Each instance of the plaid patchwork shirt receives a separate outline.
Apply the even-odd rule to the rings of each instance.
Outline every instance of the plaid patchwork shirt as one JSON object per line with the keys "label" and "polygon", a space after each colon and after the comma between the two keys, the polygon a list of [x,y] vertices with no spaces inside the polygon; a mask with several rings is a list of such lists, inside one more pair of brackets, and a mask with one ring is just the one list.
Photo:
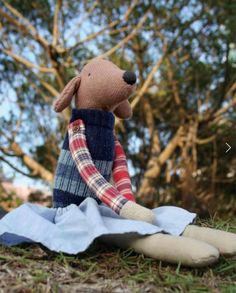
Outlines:
{"label": "plaid patchwork shirt", "polygon": [[113,166],[113,178],[115,182],[116,188],[111,185],[99,172],[94,164],[90,153],[87,144],[85,133],[85,125],[81,119],[77,119],[69,124],[68,128],[69,140],[69,146],[72,157],[81,176],[87,185],[96,195],[100,200],[112,209],[118,214],[123,206],[129,199],[134,201],[134,197],[131,190],[131,184],[127,168],[126,158],[122,147],[117,139],[115,137],[115,153],[116,155]]}

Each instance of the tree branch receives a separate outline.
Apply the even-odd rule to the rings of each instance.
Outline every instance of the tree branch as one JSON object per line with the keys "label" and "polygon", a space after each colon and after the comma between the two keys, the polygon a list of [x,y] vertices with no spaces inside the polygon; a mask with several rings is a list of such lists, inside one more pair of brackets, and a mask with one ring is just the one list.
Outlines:
{"label": "tree branch", "polygon": [[167,69],[168,67],[167,74],[169,82],[171,85],[172,92],[174,99],[175,103],[179,110],[179,115],[182,120],[186,114],[182,105],[182,104],[180,96],[179,89],[175,80],[174,81],[174,76],[172,64],[170,58],[167,58]]}
{"label": "tree branch", "polygon": [[[74,29],[71,30],[70,35],[69,33],[67,39],[69,39],[73,36],[75,29],[77,32],[78,28],[79,27],[80,27],[83,22],[90,16],[98,4],[98,0],[97,2],[96,0],[86,13],[84,13],[83,17],[74,25]],[[80,42],[76,44],[73,47],[79,44]]]}
{"label": "tree branch", "polygon": [[152,180],[157,178],[160,174],[161,170],[161,168],[164,164],[171,156],[180,142],[181,137],[183,130],[183,126],[180,126],[173,138],[171,139],[165,148],[160,154],[158,157],[154,157],[150,158],[149,163],[148,161],[147,169],[145,173],[140,187],[138,191],[137,195],[138,199],[143,197],[143,195],[147,195],[149,188],[150,190],[151,182]]}
{"label": "tree branch", "polygon": [[[28,169],[32,171],[30,175],[30,176],[35,177],[39,177],[46,181],[50,183],[53,181],[53,174],[45,168],[35,160],[28,155],[24,153],[20,146],[15,142],[14,142],[9,146],[9,150],[11,150],[15,155],[15,156],[19,157],[22,162]],[[5,158],[1,159],[4,160],[8,162]]]}
{"label": "tree branch", "polygon": [[94,1],[94,2],[91,6],[86,13],[84,13],[83,17],[82,17],[78,23],[77,22],[76,28],[80,26],[92,13],[97,6],[98,5],[98,1]]}
{"label": "tree branch", "polygon": [[156,63],[153,67],[140,90],[138,92],[136,96],[131,103],[132,108],[134,108],[136,106],[140,99],[145,93],[148,89],[150,84],[151,83],[154,76],[154,75],[160,67],[166,55],[167,50],[167,46],[165,44],[163,50],[163,54],[162,56]]}
{"label": "tree branch", "polygon": [[57,0],[55,8],[55,10],[53,22],[53,36],[52,45],[55,47],[57,44],[59,36],[58,23],[59,14],[61,9],[62,4],[62,0]]}
{"label": "tree branch", "polygon": [[138,23],[134,28],[130,34],[128,35],[117,44],[109,50],[106,52],[98,56],[101,58],[104,58],[109,56],[115,52],[118,49],[125,44],[135,36],[139,31],[146,20],[148,16],[149,12],[149,9],[139,21]]}
{"label": "tree branch", "polygon": [[[4,53],[11,57],[18,62],[22,64],[28,68],[31,69],[35,68],[36,69],[40,72],[45,73],[51,73],[55,76],[60,88],[63,88],[65,84],[64,83],[57,69],[56,69],[52,67],[51,68],[40,66],[37,65],[16,54],[10,50],[6,49],[1,49]],[[53,89],[47,83],[48,90],[50,87],[50,91]],[[59,93],[55,91],[54,91],[54,93]],[[46,85],[46,83],[43,84]]]}
{"label": "tree branch", "polygon": [[123,17],[122,17],[118,20],[113,21],[106,26],[100,30],[96,32],[90,34],[86,37],[78,42],[74,45],[68,49],[68,52],[72,52],[74,50],[80,45],[88,41],[92,40],[103,33],[107,30],[108,30],[114,27],[123,21],[127,21],[130,15],[135,7],[138,3],[139,2],[138,0],[134,0],[131,4],[129,8],[126,12]]}
{"label": "tree branch", "polygon": [[150,141],[151,141],[150,146],[151,144],[150,153],[150,157],[156,157],[160,154],[161,148],[159,134],[155,124],[153,112],[150,103],[147,99],[143,99],[141,103],[142,103],[142,106],[143,110],[146,120],[147,126],[149,131]]}
{"label": "tree branch", "polygon": [[16,54],[10,50],[6,49],[1,49],[4,53],[11,57],[18,62],[22,64],[31,69],[34,68],[38,70],[43,73],[51,73],[55,74],[55,69],[53,68],[49,68],[36,65],[22,57]]}
{"label": "tree branch", "polygon": [[15,166],[10,162],[7,160],[2,156],[0,156],[0,160],[4,162],[17,172],[18,172],[23,175],[31,178],[35,178],[36,177],[32,175],[21,170]]}
{"label": "tree branch", "polygon": [[[234,107],[236,104],[236,94],[235,94],[230,102],[224,107],[220,109],[213,115],[214,117],[215,118],[223,114],[229,110],[229,108]],[[229,89],[225,95],[225,97],[229,96],[235,89],[236,91],[236,82],[234,83],[233,83],[231,87]]]}
{"label": "tree branch", "polygon": [[[156,72],[160,67],[162,63],[166,56],[167,51],[167,47],[168,46],[164,45],[163,54],[162,56],[156,63],[153,67],[147,78],[132,101],[131,104],[132,109],[136,108],[135,107],[139,102],[142,96],[145,94],[149,87]],[[115,121],[115,127],[119,127],[119,126],[122,122],[123,121],[116,118]]]}
{"label": "tree branch", "polygon": [[216,136],[217,135],[213,135],[207,138],[196,138],[196,143],[200,145],[207,144],[215,140]]}
{"label": "tree branch", "polygon": [[4,147],[0,147],[0,151],[4,154],[9,157],[16,157],[16,155],[12,153],[9,152],[9,148]]}
{"label": "tree branch", "polygon": [[46,89],[51,93],[53,97],[58,97],[60,93],[58,93],[60,92],[56,90],[53,86],[46,82],[42,80],[40,80],[41,83],[44,87]]}
{"label": "tree branch", "polygon": [[33,25],[17,10],[8,3],[5,1],[3,1],[4,5],[8,8],[11,13],[23,21],[23,23],[20,22],[16,20],[8,14],[4,12],[4,11],[0,9],[0,15],[14,25],[14,26],[17,30],[30,35],[45,48],[47,49],[49,45],[49,44],[45,38],[41,36]]}

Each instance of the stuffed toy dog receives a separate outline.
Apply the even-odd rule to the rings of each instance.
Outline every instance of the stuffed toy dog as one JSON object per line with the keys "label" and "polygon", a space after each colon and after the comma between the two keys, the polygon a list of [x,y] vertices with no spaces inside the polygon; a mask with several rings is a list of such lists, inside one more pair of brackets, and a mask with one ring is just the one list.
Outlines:
{"label": "stuffed toy dog", "polygon": [[[96,58],[89,62],[82,70],[80,74],[69,82],[54,105],[55,111],[59,112],[69,106],[75,95],[75,105],[57,165],[53,194],[53,207],[49,208],[31,203],[25,203],[6,214],[0,212],[0,244],[11,246],[25,242],[30,243],[40,243],[52,251],[74,254],[85,251],[96,239],[102,241],[107,245],[113,245],[124,248],[132,248],[137,252],[159,260],[195,267],[205,266],[216,262],[220,254],[227,256],[236,255],[236,234],[218,230],[191,225],[196,215],[178,207],[163,206],[150,210],[136,203],[133,193],[124,151],[114,132],[114,115],[125,120],[133,115],[128,99],[135,89],[136,77],[134,73],[122,70],[109,61]],[[109,183],[112,178],[114,183]]]}
{"label": "stuffed toy dog", "polygon": [[[105,204],[122,218],[146,222],[157,226],[158,220],[153,211],[136,203],[132,190],[125,155],[121,145],[114,133],[114,115],[121,119],[126,119],[132,117],[132,110],[128,98],[135,91],[136,77],[134,73],[122,70],[110,61],[97,58],[85,65],[80,74],[69,82],[54,105],[54,111],[61,112],[69,105],[75,96],[75,107],[72,111],[72,115],[60,155],[56,172],[53,196],[53,202],[54,208],[62,208],[72,204],[79,205],[87,198],[91,197],[99,204]],[[129,234],[109,235],[101,237],[102,242],[124,248],[132,248],[137,252],[159,260],[196,267],[208,265],[217,261],[219,254],[231,256],[236,254],[236,235],[223,231],[191,225],[187,225],[183,233],[179,236],[157,233],[146,236],[135,234]],[[112,177],[115,186],[109,183]]]}

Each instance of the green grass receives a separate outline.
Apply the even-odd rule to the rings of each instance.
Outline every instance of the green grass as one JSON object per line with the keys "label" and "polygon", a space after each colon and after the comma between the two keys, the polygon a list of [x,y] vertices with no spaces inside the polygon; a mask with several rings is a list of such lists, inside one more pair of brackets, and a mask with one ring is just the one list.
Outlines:
{"label": "green grass", "polygon": [[[130,250],[121,250],[105,247],[100,244],[96,243],[85,253],[74,256],[51,252],[40,245],[23,245],[9,248],[0,246],[0,292],[115,292],[188,292],[192,293],[196,292],[215,292],[236,293],[236,258],[232,259],[226,259],[221,257],[219,262],[215,265],[201,269],[192,269],[183,267],[180,265],[169,265],[137,254]],[[236,221],[213,220],[201,222],[201,226],[215,227],[225,230],[236,232]]]}

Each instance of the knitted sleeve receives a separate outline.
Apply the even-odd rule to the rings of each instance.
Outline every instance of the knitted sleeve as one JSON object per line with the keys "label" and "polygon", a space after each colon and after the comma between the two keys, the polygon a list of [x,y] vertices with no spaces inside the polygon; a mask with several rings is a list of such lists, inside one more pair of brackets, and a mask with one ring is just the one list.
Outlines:
{"label": "knitted sleeve", "polygon": [[106,180],[100,173],[97,169],[93,162],[91,155],[88,149],[86,140],[85,131],[85,126],[82,120],[79,119],[69,124],[68,130],[69,138],[69,146],[72,157],[76,164],[78,170],[81,176],[90,189],[94,192],[99,199],[117,213],[119,213],[121,209],[128,200],[122,195],[109,183]]}
{"label": "knitted sleeve", "polygon": [[113,174],[113,179],[115,183],[115,185],[118,191],[126,198],[135,202],[135,200],[134,196],[132,192],[132,186],[128,170],[126,157],[123,149],[119,141],[115,135],[115,159],[113,163],[113,167],[112,170]]}

